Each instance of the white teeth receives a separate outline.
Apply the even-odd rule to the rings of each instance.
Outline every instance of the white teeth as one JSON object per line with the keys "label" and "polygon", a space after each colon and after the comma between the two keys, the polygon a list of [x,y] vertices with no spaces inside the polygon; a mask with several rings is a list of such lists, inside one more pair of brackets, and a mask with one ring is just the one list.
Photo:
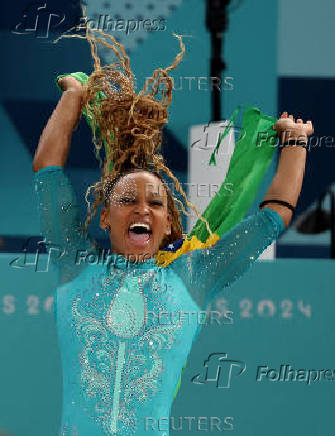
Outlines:
{"label": "white teeth", "polygon": [[142,223],[135,223],[131,225],[129,229],[130,230],[131,230],[135,227],[140,226],[146,228],[146,230],[150,231],[148,230],[150,230],[150,226],[146,224]]}

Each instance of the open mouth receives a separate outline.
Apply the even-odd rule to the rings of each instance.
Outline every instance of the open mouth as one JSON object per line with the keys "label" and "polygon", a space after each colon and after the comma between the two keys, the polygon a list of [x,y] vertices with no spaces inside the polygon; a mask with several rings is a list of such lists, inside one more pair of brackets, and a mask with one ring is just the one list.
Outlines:
{"label": "open mouth", "polygon": [[152,232],[151,228],[148,224],[140,223],[136,223],[129,226],[128,233],[129,239],[131,243],[139,247],[145,247],[148,243],[150,239],[152,236]]}

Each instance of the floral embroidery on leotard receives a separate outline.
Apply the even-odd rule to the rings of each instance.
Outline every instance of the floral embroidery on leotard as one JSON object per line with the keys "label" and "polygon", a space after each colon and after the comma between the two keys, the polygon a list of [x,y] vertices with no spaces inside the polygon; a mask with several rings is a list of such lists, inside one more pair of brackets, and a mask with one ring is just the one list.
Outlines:
{"label": "floral embroidery on leotard", "polygon": [[[149,312],[154,308],[164,311],[166,307],[161,305],[160,298],[156,298],[161,290],[163,294],[167,292],[165,286],[157,287],[158,281],[153,280],[156,274],[148,275],[145,285],[145,275],[142,271],[141,276],[123,275],[115,293],[107,291],[112,287],[107,284],[113,282],[114,290],[116,280],[120,280],[120,274],[112,273],[109,281],[105,286],[105,292],[96,294],[85,304],[81,295],[75,298],[72,305],[73,327],[83,346],[82,350],[78,356],[81,370],[80,383],[83,398],[87,401],[94,401],[94,407],[90,404],[89,410],[95,412],[90,417],[100,424],[105,434],[126,436],[135,434],[137,426],[135,410],[137,401],[141,403],[151,400],[157,390],[157,386],[164,369],[159,350],[171,348],[175,338],[175,331],[181,327],[181,321],[167,325],[157,325],[150,323]],[[146,297],[143,288],[146,284],[150,291]],[[164,303],[168,300],[164,295]],[[172,292],[169,300],[173,299]]]}

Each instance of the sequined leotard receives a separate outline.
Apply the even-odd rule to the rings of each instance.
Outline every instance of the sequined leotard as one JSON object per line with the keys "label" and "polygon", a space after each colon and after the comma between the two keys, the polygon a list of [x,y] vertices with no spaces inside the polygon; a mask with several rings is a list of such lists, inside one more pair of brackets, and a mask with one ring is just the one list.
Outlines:
{"label": "sequined leotard", "polygon": [[165,268],[157,265],[153,257],[141,263],[131,262],[121,255],[112,254],[106,262],[92,262],[93,257],[97,252],[97,245],[79,231],[80,219],[76,199],[70,181],[60,166],[48,166],[35,173],[35,188],[38,200],[42,234],[49,249],[53,248],[51,257],[59,272],[59,285],[55,292],[55,309],[58,337],[62,357],[63,379],[63,395],[62,420],[59,436],[104,436],[153,435],[168,436],[168,431],[159,429],[157,423],[160,418],[168,417],[183,366],[203,323],[199,321],[199,312],[205,311],[208,302],[243,273],[266,247],[275,240],[284,229],[283,221],[275,211],[266,208],[242,221],[210,248],[194,250],[179,257]]}

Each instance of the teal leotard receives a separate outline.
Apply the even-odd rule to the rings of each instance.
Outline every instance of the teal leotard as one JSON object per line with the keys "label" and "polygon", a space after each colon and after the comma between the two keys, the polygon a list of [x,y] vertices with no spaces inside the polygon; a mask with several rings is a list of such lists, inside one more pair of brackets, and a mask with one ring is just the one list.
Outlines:
{"label": "teal leotard", "polygon": [[51,259],[59,274],[59,284],[55,292],[55,312],[59,344],[61,348],[63,376],[63,394],[62,421],[59,436],[142,436],[153,435],[168,436],[168,430],[159,429],[157,423],[160,418],[168,417],[183,366],[202,325],[199,321],[199,313],[204,314],[208,303],[221,291],[244,273],[264,249],[276,239],[284,229],[283,221],[275,211],[266,208],[254,215],[247,217],[208,249],[197,249],[179,257],[165,268],[157,265],[153,257],[141,263],[131,262],[121,255],[112,254],[103,261],[96,263],[91,261],[99,249],[94,241],[81,232],[78,205],[70,181],[60,166],[48,166],[35,173],[35,188],[38,200],[41,223],[41,231],[51,255]]}

